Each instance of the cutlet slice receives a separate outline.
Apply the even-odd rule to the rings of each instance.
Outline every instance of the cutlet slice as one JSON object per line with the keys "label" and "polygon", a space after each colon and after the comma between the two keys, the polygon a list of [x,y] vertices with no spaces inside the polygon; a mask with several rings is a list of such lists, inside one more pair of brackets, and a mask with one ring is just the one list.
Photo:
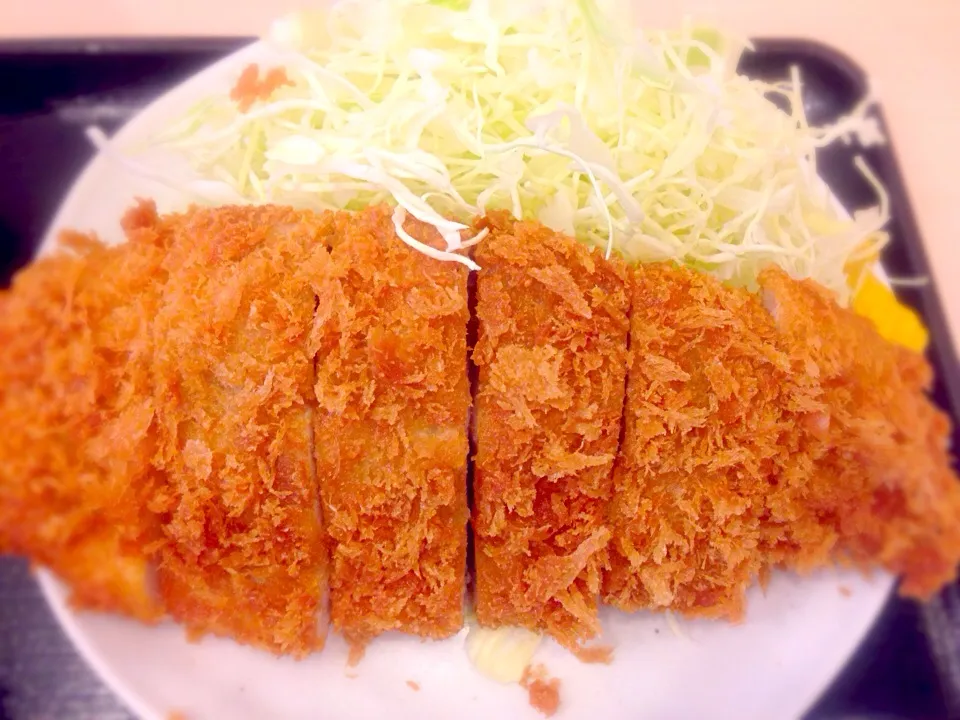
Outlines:
{"label": "cutlet slice", "polygon": [[163,247],[155,236],[140,237],[137,210],[123,220],[130,242],[107,248],[95,238],[67,232],[60,240],[64,247],[53,256],[42,258],[17,275],[11,288],[0,295],[0,487],[0,551],[23,554],[48,567],[70,586],[72,602],[79,607],[127,614],[145,621],[157,620],[163,612],[152,588],[151,565],[142,547],[156,537],[156,527],[144,506],[158,480],[149,462],[156,448],[153,399],[150,391],[151,323],[165,276],[161,266]]}
{"label": "cutlet slice", "polygon": [[797,282],[773,266],[759,274],[763,296],[785,343],[797,357],[800,369],[816,379],[823,389],[824,408],[817,421],[819,449],[807,452],[815,461],[814,471],[789,501],[812,508],[825,525],[838,534],[838,556],[862,567],[881,566],[902,576],[901,592],[925,598],[953,579],[960,556],[960,485],[952,469],[949,452],[950,422],[927,398],[933,374],[923,356],[883,340],[869,321],[839,307],[830,292],[810,281]]}
{"label": "cutlet slice", "polygon": [[158,463],[169,481],[168,497],[156,497],[151,508],[164,518],[165,544],[160,548],[159,587],[170,614],[196,636],[212,632],[273,651],[301,656],[322,646],[325,635],[326,556],[312,457],[312,409],[313,359],[307,348],[315,304],[312,282],[329,261],[322,239],[325,216],[275,206],[199,209],[155,219],[157,232],[172,237],[166,263],[170,276],[156,320],[157,348],[154,370],[161,444]]}
{"label": "cutlet slice", "polygon": [[[336,213],[329,237],[333,270],[325,287],[319,287],[313,348],[316,354],[316,462],[325,522],[331,546],[331,622],[353,642],[361,643],[383,631],[396,630],[439,639],[457,632],[462,625],[467,523],[466,476],[467,452],[466,422],[470,401],[466,370],[467,274],[462,266],[432,259],[409,247],[396,237],[389,208],[376,207],[357,213]],[[423,242],[439,242],[439,236],[411,221],[404,228]]]}
{"label": "cutlet slice", "polygon": [[517,625],[548,632],[571,648],[598,632],[597,601],[610,533],[606,526],[606,508],[612,497],[612,474],[620,430],[626,367],[629,300],[623,265],[537,223],[515,221],[505,214],[492,214],[480,222],[491,231],[479,247],[477,291],[478,340],[472,357],[479,370],[476,398],[476,440],[473,523],[475,539],[477,617],[483,626]]}
{"label": "cutlet slice", "polygon": [[628,374],[624,434],[614,476],[614,500],[611,506],[610,564],[603,581],[604,601],[622,609],[670,609],[687,614],[738,619],[744,611],[744,590],[771,565],[804,553],[808,566],[827,561],[835,536],[799,505],[782,502],[783,486],[801,485],[813,470],[814,456],[807,451],[808,427],[815,427],[823,409],[816,384],[803,374],[794,373],[796,361],[778,346],[778,332],[758,297],[686,268],[663,264],[640,265],[632,272],[631,365]]}

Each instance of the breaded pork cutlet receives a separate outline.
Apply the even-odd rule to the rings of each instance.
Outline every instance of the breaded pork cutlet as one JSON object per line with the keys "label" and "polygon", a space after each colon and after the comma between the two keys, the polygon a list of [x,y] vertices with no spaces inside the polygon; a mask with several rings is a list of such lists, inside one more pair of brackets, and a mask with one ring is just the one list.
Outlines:
{"label": "breaded pork cutlet", "polygon": [[161,547],[158,574],[160,593],[171,615],[195,635],[214,633],[277,652],[301,656],[322,646],[325,635],[326,554],[312,456],[312,413],[313,357],[307,349],[315,305],[311,274],[322,272],[329,259],[322,242],[323,216],[276,206],[199,209],[152,219],[156,234],[170,236],[170,251],[163,265],[170,272],[154,327],[158,342],[153,366],[161,448],[157,463],[169,481],[167,496],[154,498],[151,508],[163,517],[166,543]]}
{"label": "breaded pork cutlet", "polygon": [[615,473],[610,566],[604,577],[604,601],[624,609],[673,609],[687,614],[738,619],[743,613],[745,588],[777,566],[805,571],[838,561],[868,569],[880,566],[902,576],[904,592],[924,597],[953,578],[960,553],[960,489],[947,452],[948,420],[924,396],[932,375],[923,357],[882,340],[869,321],[839,307],[830,293],[809,281],[797,282],[775,267],[760,273],[763,299],[686,268],[643,264],[632,273],[631,366],[628,377],[624,437]]}
{"label": "breaded pork cutlet", "polygon": [[755,295],[723,286],[718,280],[689,269],[665,264],[638,265],[632,272],[631,365],[628,376],[624,436],[614,475],[614,496],[610,516],[612,534],[610,566],[604,577],[603,600],[622,609],[670,609],[688,614],[737,619],[743,614],[745,589],[768,569],[771,554],[796,549],[795,533],[822,563],[829,557],[830,543],[817,522],[805,527],[806,515],[790,507],[772,514],[767,501],[786,472],[801,479],[812,472],[813,459],[803,451],[804,436],[796,431],[815,421],[822,408],[817,387],[808,378],[794,375],[791,358],[778,347],[775,324]]}
{"label": "breaded pork cutlet", "polygon": [[[468,448],[466,427],[470,398],[466,371],[467,273],[462,266],[432,259],[409,247],[396,237],[388,207],[374,207],[358,213],[336,213],[328,230],[333,270],[328,284],[318,289],[315,333],[317,414],[315,437],[318,481],[331,548],[331,620],[352,642],[361,643],[378,633],[392,629],[438,639],[455,633],[462,627],[467,523],[466,470]],[[404,228],[424,242],[438,242],[440,237],[411,221]]]}
{"label": "breaded pork cutlet", "polygon": [[837,556],[863,567],[882,566],[902,577],[901,592],[926,597],[954,578],[960,554],[960,485],[951,467],[949,451],[950,424],[948,418],[931,403],[926,394],[932,383],[932,371],[922,356],[883,340],[869,321],[839,307],[830,292],[810,281],[796,282],[774,266],[762,271],[759,278],[764,299],[784,342],[798,358],[798,370],[814,377],[822,389],[824,409],[817,419],[817,442],[808,453],[816,459],[814,470],[802,483],[795,483],[787,502],[806,505],[838,539]]}
{"label": "breaded pork cutlet", "polygon": [[161,267],[163,248],[159,238],[140,236],[136,211],[123,220],[130,242],[109,248],[93,238],[68,232],[60,239],[65,248],[39,260],[17,275],[11,288],[0,295],[0,495],[0,551],[28,555],[32,561],[47,566],[70,586],[72,602],[80,607],[123,613],[150,622],[163,614],[152,588],[151,569],[143,547],[156,537],[156,527],[144,506],[157,480],[149,462],[155,450],[153,395],[150,391],[151,326],[165,274]]}
{"label": "breaded pork cutlet", "polygon": [[612,472],[620,430],[626,367],[629,300],[623,265],[539,224],[516,221],[504,214],[492,214],[480,222],[491,231],[478,250],[477,310],[478,338],[472,357],[479,370],[476,398],[476,442],[473,521],[475,541],[477,617],[483,626],[516,625],[546,631],[568,646],[575,646],[598,632],[597,601],[610,533],[606,525],[607,506],[612,497]]}

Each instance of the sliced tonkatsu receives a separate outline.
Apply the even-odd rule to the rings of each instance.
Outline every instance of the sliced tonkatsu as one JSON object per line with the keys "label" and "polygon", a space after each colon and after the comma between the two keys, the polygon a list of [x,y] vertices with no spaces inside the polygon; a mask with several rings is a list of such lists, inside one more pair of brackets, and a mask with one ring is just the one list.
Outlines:
{"label": "sliced tonkatsu", "polygon": [[[901,592],[925,598],[955,578],[960,549],[960,490],[950,454],[951,421],[928,399],[934,375],[924,356],[884,340],[869,321],[839,306],[830,292],[810,281],[795,281],[779,268],[769,267],[759,274],[763,301],[777,326],[782,342],[797,359],[797,369],[815,378],[822,391],[823,411],[816,416],[815,433],[804,452],[813,464],[812,472],[792,476],[784,494],[783,505],[804,506],[837,541],[836,557],[868,569],[879,566],[901,576]],[[804,569],[811,559],[802,553],[788,564]]]}
{"label": "sliced tonkatsu", "polygon": [[[616,467],[610,517],[610,564],[604,576],[603,600],[624,610],[671,609],[684,613],[736,619],[744,612],[744,591],[768,565],[770,548],[786,542],[791,516],[769,512],[770,499],[784,473],[810,473],[810,458],[799,456],[797,429],[822,408],[818,390],[808,378],[794,375],[790,357],[778,347],[775,324],[754,294],[727,287],[714,278],[689,269],[666,264],[648,264],[631,269],[631,364],[628,376],[623,440]],[[806,541],[820,544],[819,527]]]}
{"label": "sliced tonkatsu", "polygon": [[128,243],[107,247],[94,237],[65,232],[59,250],[19,272],[10,289],[0,294],[0,511],[0,551],[22,554],[54,571],[70,588],[72,601],[77,607],[124,613],[145,621],[157,620],[164,611],[153,590],[149,546],[157,539],[158,525],[146,506],[157,488],[156,475],[149,461],[155,452],[154,403],[150,379],[153,341],[152,326],[165,276],[163,238],[140,234],[140,209],[134,209],[124,220]]}
{"label": "sliced tonkatsu", "polygon": [[870,322],[840,307],[829,292],[808,281],[796,281],[774,267],[760,273],[762,296],[727,286],[694,270],[665,264],[647,264],[632,269],[631,355],[623,440],[614,476],[609,567],[604,574],[603,600],[624,610],[669,609],[692,615],[738,619],[745,613],[744,590],[778,566],[805,572],[837,561],[867,568],[880,566],[903,576],[903,591],[925,596],[953,577],[960,552],[960,489],[950,465],[947,443],[950,422],[926,398],[931,373],[923,357],[882,340]]}
{"label": "sliced tonkatsu", "polygon": [[158,577],[161,596],[171,615],[195,635],[214,633],[279,652],[301,656],[322,646],[325,633],[324,611],[327,559],[312,454],[313,357],[308,348],[316,303],[309,274],[322,271],[327,251],[320,240],[322,215],[275,206],[198,209],[157,219],[158,231],[172,237],[164,265],[170,274],[155,322],[157,342],[153,366],[160,444],[157,463],[169,487],[150,506],[164,517],[164,542],[159,551]]}
{"label": "sliced tonkatsu", "polygon": [[[898,573],[906,593],[925,597],[953,578],[960,553],[960,492],[947,447],[951,423],[927,398],[933,374],[923,357],[882,340],[869,322],[840,307],[828,291],[772,267],[759,273],[760,294],[734,288],[696,270],[660,263],[626,266],[542,225],[495,212],[477,220],[476,345],[469,349],[467,269],[423,254],[397,236],[391,208],[316,213],[275,206],[200,208],[163,217],[143,201],[123,218],[127,243],[108,248],[92,237],[67,233],[63,250],[21,272],[0,303],[0,550],[27,555],[68,582],[76,605],[154,621],[168,613],[194,636],[212,633],[298,658],[323,647],[328,621],[356,647],[391,629],[430,638],[449,637],[463,626],[468,523],[473,518],[476,617],[484,626],[516,625],[549,634],[574,651],[599,631],[598,606],[739,619],[748,586],[777,567],[805,571],[837,562]],[[471,402],[469,354],[475,364],[473,508],[468,510],[468,424]],[[403,229],[418,242],[443,247],[435,229],[410,219]]]}
{"label": "sliced tonkatsu", "polygon": [[598,632],[597,601],[610,533],[605,517],[612,497],[612,472],[620,431],[626,366],[629,299],[624,265],[537,223],[516,221],[501,212],[480,221],[490,231],[475,255],[481,268],[477,282],[478,339],[472,357],[479,370],[476,398],[476,441],[473,524],[475,539],[477,617],[482,625],[518,625],[547,632],[571,647]]}
{"label": "sliced tonkatsu", "polygon": [[[395,234],[390,209],[382,206],[359,212],[331,215],[326,237],[331,249],[332,270],[317,290],[316,322],[311,346],[316,355],[316,402],[315,439],[317,475],[331,551],[331,620],[351,641],[362,643],[380,632],[395,630],[436,638],[452,635],[462,627],[466,564],[467,502],[467,422],[470,398],[467,376],[467,272],[462,266],[435,260],[407,246]],[[411,220],[404,229],[422,242],[439,242],[439,236]]]}

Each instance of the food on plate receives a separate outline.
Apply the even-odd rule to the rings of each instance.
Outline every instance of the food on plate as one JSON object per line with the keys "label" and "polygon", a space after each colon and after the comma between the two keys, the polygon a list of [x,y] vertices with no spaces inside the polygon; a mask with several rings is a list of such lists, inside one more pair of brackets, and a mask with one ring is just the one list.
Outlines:
{"label": "food on plate", "polygon": [[559,691],[561,684],[560,680],[550,677],[546,668],[541,664],[529,665],[520,681],[521,686],[528,691],[528,699],[531,706],[547,717],[554,715],[559,707],[560,701]]}
{"label": "food on plate", "polygon": [[97,238],[68,232],[61,235],[62,253],[36,261],[17,275],[10,289],[0,293],[0,483],[0,551],[24,555],[52,570],[69,585],[71,603],[78,607],[126,614],[144,621],[155,621],[164,613],[152,590],[152,573],[146,550],[160,530],[145,507],[159,480],[150,462],[158,447],[150,429],[155,408],[151,385],[153,340],[152,323],[160,301],[159,292],[165,277],[163,244],[140,236],[134,227],[129,244],[106,248]]}
{"label": "food on plate", "polygon": [[309,346],[315,306],[311,269],[329,265],[320,235],[324,227],[315,213],[273,206],[200,209],[159,217],[151,206],[142,205],[132,213],[137,216],[137,242],[152,234],[168,249],[163,265],[168,274],[152,324],[155,340],[152,367],[156,435],[159,448],[154,464],[165,485],[148,506],[162,519],[164,537],[156,552],[158,586],[165,609],[193,635],[212,633],[300,657],[322,646],[326,628],[327,551],[319,507],[312,444],[314,361]]}
{"label": "food on plate", "polygon": [[[316,396],[315,443],[319,489],[331,550],[331,617],[334,627],[360,643],[385,630],[400,630],[435,639],[452,635],[462,627],[466,564],[467,504],[467,422],[470,394],[467,373],[467,270],[458,264],[439,262],[405,245],[395,235],[391,209],[381,206],[358,213],[326,213],[326,241],[331,245],[330,265],[318,274],[315,327],[310,342],[316,357]],[[408,221],[404,229],[422,243],[440,243],[433,227]]]}
{"label": "food on plate", "polygon": [[609,261],[587,247],[535,222],[517,222],[504,212],[490,214],[479,222],[490,231],[478,246],[477,306],[478,338],[471,358],[478,369],[473,497],[475,557],[476,613],[482,626],[515,625],[548,633],[571,648],[598,633],[597,602],[610,534],[605,516],[612,497],[612,472],[619,440],[626,368],[629,301],[624,264],[618,259]]}
{"label": "food on plate", "polygon": [[808,536],[808,518],[793,507],[771,512],[771,498],[782,484],[811,472],[799,433],[821,409],[815,380],[805,368],[792,366],[790,355],[780,347],[774,322],[755,294],[725,286],[716,279],[690,269],[664,264],[639,265],[631,271],[631,364],[628,376],[623,438],[614,475],[613,501],[610,507],[610,563],[604,577],[603,600],[624,610],[667,609],[689,614],[740,619],[744,612],[744,591],[777,558],[769,556],[783,544],[798,543],[806,552],[817,551],[820,564],[829,560],[818,524]]}
{"label": "food on plate", "polygon": [[[735,619],[744,613],[744,589],[778,567],[806,571],[834,562],[902,574],[904,592],[923,598],[953,578],[960,553],[960,493],[947,450],[948,420],[926,397],[932,373],[921,355],[881,338],[870,321],[840,307],[831,291],[770,266],[759,273],[757,294],[672,262],[627,266],[539,224],[495,212],[474,221],[478,273],[476,309],[468,303],[467,269],[421,252],[443,245],[435,227],[407,218],[398,237],[392,208],[317,213],[278,206],[199,208],[161,217],[147,201],[125,215],[126,244],[108,248],[85,236],[67,234],[68,248],[23,271],[0,299],[0,417],[8,429],[0,440],[0,547],[50,567],[71,586],[77,604],[153,621],[167,612],[195,635],[211,632],[298,657],[323,646],[327,588],[333,624],[360,658],[364,643],[387,629],[440,639],[462,627],[467,541],[469,350],[477,367],[473,495],[477,618],[486,627],[520,626],[552,636],[587,660],[582,642],[598,632],[597,600],[628,610],[650,609]],[[473,349],[466,338],[472,313],[479,329]]]}
{"label": "food on plate", "polygon": [[[360,661],[367,641],[388,630],[441,639],[459,631],[471,588],[479,626],[468,633],[467,651],[486,675],[523,684],[544,714],[557,709],[559,684],[533,662],[542,635],[550,635],[586,662],[609,662],[611,647],[583,645],[600,632],[599,605],[739,620],[748,586],[781,568],[803,572],[834,563],[898,573],[905,593],[924,598],[954,577],[960,553],[960,496],[947,445],[950,423],[930,402],[925,328],[873,275],[889,214],[887,194],[862,159],[856,165],[878,196],[878,206],[845,215],[817,176],[815,149],[855,133],[865,146],[881,139],[864,103],[830,128],[808,127],[796,74],[788,83],[764,84],[735,73],[744,44],[692,25],[670,33],[633,31],[628,12],[605,15],[589,0],[548,7],[534,0],[459,3],[445,0],[357,0],[286,20],[229,88],[204,99],[138,158],[93,132],[96,143],[120,164],[216,205],[164,216],[143,201],[123,220],[128,242],[115,248],[73,232],[66,249],[22,272],[0,306],[0,550],[27,555],[67,581],[77,605],[154,621],[168,614],[195,636],[211,633],[298,658],[323,647],[329,623],[350,642],[349,663]],[[149,161],[153,150],[189,160],[188,176]],[[468,292],[469,270],[477,271],[475,299]]]}
{"label": "food on plate", "polygon": [[884,340],[869,321],[837,305],[831,294],[811,281],[797,281],[770,267],[759,274],[763,297],[783,339],[799,357],[798,373],[802,367],[818,381],[825,408],[810,427],[814,436],[805,453],[815,461],[812,473],[793,477],[793,492],[837,534],[837,559],[865,568],[880,566],[902,577],[900,591],[919,598],[928,597],[955,578],[960,549],[960,485],[950,463],[950,419],[927,398],[934,375],[924,356]]}
{"label": "food on plate", "polygon": [[519,683],[544,637],[539,633],[513,625],[502,625],[495,627],[485,627],[478,624],[475,617],[467,617],[468,630],[465,645],[467,655],[474,667],[482,674],[491,679],[504,684]]}
{"label": "food on plate", "polygon": [[603,600],[622,609],[663,608],[687,614],[738,619],[744,614],[744,589],[779,566],[805,571],[836,561],[868,569],[881,566],[902,576],[902,592],[924,598],[954,578],[960,551],[960,491],[947,448],[949,422],[924,394],[932,381],[929,367],[921,356],[882,339],[868,320],[840,307],[830,292],[809,281],[796,281],[772,266],[759,274],[764,299],[684,268],[649,263],[632,269],[631,355],[623,440],[614,475],[609,571],[604,576]]}
{"label": "food on plate", "polygon": [[256,102],[267,100],[277,89],[286,85],[292,85],[283,68],[279,67],[270,68],[264,73],[264,77],[260,79],[260,68],[256,63],[246,66],[230,92],[230,99],[236,102],[238,109],[242,112],[247,112]]}

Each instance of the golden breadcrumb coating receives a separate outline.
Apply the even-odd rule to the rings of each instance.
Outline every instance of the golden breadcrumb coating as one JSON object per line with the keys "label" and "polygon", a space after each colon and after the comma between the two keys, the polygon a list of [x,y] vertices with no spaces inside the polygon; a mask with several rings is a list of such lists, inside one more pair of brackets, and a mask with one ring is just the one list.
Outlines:
{"label": "golden breadcrumb coating", "polygon": [[927,397],[933,374],[923,356],[882,339],[871,322],[839,307],[830,292],[810,281],[796,282],[778,268],[768,268],[759,275],[764,299],[784,339],[798,357],[798,368],[815,378],[822,389],[825,408],[817,423],[819,446],[814,471],[787,501],[806,503],[839,538],[838,556],[865,568],[880,566],[902,576],[901,592],[924,598],[955,578],[960,552],[960,490],[949,453],[950,421]]}
{"label": "golden breadcrumb coating", "polygon": [[660,608],[696,615],[737,619],[743,615],[745,587],[777,566],[805,571],[837,561],[868,569],[880,566],[903,576],[902,591],[925,597],[953,578],[960,555],[960,492],[947,449],[949,422],[925,397],[932,373],[922,357],[882,339],[869,321],[839,307],[830,292],[809,281],[797,282],[773,267],[760,274],[763,298],[733,289],[687,268],[647,264],[634,270],[630,356],[624,438],[615,473],[610,566],[604,577],[604,600],[623,609]]}
{"label": "golden breadcrumb coating", "polygon": [[142,545],[156,537],[156,528],[144,506],[157,477],[148,463],[155,450],[154,411],[150,380],[151,327],[164,277],[162,244],[138,237],[135,212],[124,222],[131,242],[107,248],[94,237],[65,232],[58,252],[35,262],[17,275],[11,288],[0,295],[0,487],[0,551],[23,554],[52,570],[70,586],[72,603],[83,608],[124,613],[146,621],[157,620],[163,613],[153,591],[151,569]]}
{"label": "golden breadcrumb coating", "polygon": [[[273,206],[200,209],[162,217],[144,200],[122,219],[128,243],[107,248],[94,237],[66,232],[62,250],[19,273],[0,301],[0,552],[20,553],[50,568],[70,586],[75,605],[156,621],[167,611],[193,634],[225,635],[279,653],[302,656],[324,645],[328,586],[331,618],[360,658],[364,641],[387,629],[445,638],[462,627],[467,532],[468,305],[466,269],[426,257],[395,238],[389,208],[320,214]],[[869,322],[838,306],[829,291],[771,268],[760,273],[761,296],[732,288],[688,268],[649,263],[630,270],[538,224],[495,213],[476,222],[491,232],[478,250],[474,509],[477,615],[483,625],[519,625],[549,633],[586,659],[608,659],[609,650],[579,645],[597,632],[597,598],[623,609],[669,609],[692,615],[739,619],[747,586],[779,566],[803,572],[835,562],[900,573],[903,592],[924,598],[954,578],[960,554],[960,492],[948,449],[950,422],[927,398],[933,372],[921,356],[882,340]],[[545,712],[556,708],[555,685],[534,686]],[[434,230],[410,220],[409,233],[439,247]]]}
{"label": "golden breadcrumb coating", "polygon": [[754,294],[727,288],[715,279],[686,268],[663,264],[637,266],[632,275],[631,354],[623,441],[616,468],[610,518],[613,540],[603,589],[605,601],[623,609],[661,608],[690,614],[737,619],[743,614],[745,589],[765,570],[770,553],[785,552],[781,546],[795,547],[793,532],[813,543],[823,563],[830,548],[817,548],[823,533],[816,519],[810,529],[799,525],[810,521],[806,514],[771,513],[768,502],[786,468],[801,478],[812,470],[812,461],[800,451],[797,434],[822,409],[815,386],[805,378],[792,376],[791,358],[778,347],[775,324]]}
{"label": "golden breadcrumb coating", "polygon": [[519,625],[548,632],[570,647],[598,633],[597,600],[609,533],[605,520],[620,429],[626,368],[629,300],[623,265],[537,223],[516,221],[499,212],[480,222],[492,232],[479,247],[477,293],[478,340],[472,357],[479,370],[476,400],[476,442],[473,521],[475,536],[477,615],[481,625]]}
{"label": "golden breadcrumb coating", "polygon": [[[383,631],[396,630],[437,638],[454,634],[462,626],[467,522],[466,479],[467,453],[466,423],[470,399],[466,370],[467,272],[460,265],[434,260],[408,247],[395,236],[389,207],[379,206],[357,213],[336,213],[329,229],[333,270],[329,282],[319,288],[315,334],[317,415],[315,437],[318,479],[332,555],[330,581],[332,623],[352,641],[362,642]],[[423,241],[440,241],[423,226],[410,221],[405,229]]]}
{"label": "golden breadcrumb coating", "polygon": [[165,543],[160,550],[159,589],[170,613],[195,637],[209,632],[297,657],[322,647],[325,634],[323,608],[326,583],[326,556],[312,458],[312,409],[313,359],[307,348],[315,304],[309,273],[320,271],[329,259],[322,240],[323,216],[278,206],[203,208],[155,219],[155,233],[172,237],[165,264],[170,275],[155,322],[157,339],[154,371],[161,449],[156,462],[170,482],[167,492],[154,498],[150,507],[164,518]]}

